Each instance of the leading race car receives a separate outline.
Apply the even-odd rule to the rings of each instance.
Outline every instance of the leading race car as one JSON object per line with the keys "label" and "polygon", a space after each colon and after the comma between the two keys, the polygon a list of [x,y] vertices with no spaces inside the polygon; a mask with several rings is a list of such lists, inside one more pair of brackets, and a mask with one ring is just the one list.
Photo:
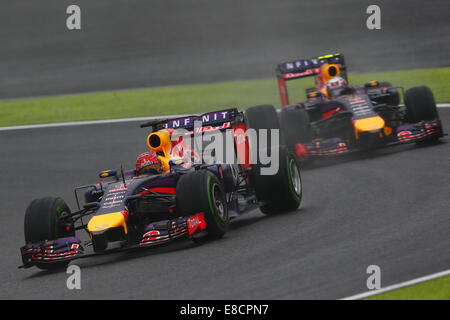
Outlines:
{"label": "leading race car", "polygon": [[[404,92],[403,88],[393,86],[388,82],[371,81],[360,87],[352,87],[348,86],[347,68],[343,54],[338,53],[329,55],[279,64],[277,70],[277,76],[282,108],[279,114],[281,126],[284,132],[288,147],[293,150],[300,159],[309,159],[326,156],[344,154],[354,151],[371,149],[388,145],[413,142],[423,144],[435,142],[444,135],[432,91],[425,86],[411,88]],[[307,101],[290,105],[286,81],[315,76],[315,87],[306,90]],[[400,104],[401,91],[404,97],[404,106]]]}
{"label": "leading race car", "polygon": [[[147,138],[148,151],[138,156],[135,170],[119,171],[108,170],[100,172],[99,177],[108,180],[75,188],[75,194],[78,210],[73,213],[61,198],[45,197],[32,201],[26,210],[24,228],[26,245],[21,248],[23,267],[37,266],[42,269],[64,268],[71,260],[125,249],[155,246],[179,239],[190,238],[195,241],[221,238],[227,231],[230,219],[258,206],[264,214],[273,214],[298,209],[302,198],[302,186],[300,173],[293,155],[272,136],[267,137],[273,142],[267,147],[279,164],[276,174],[262,174],[267,164],[259,159],[251,159],[255,155],[251,151],[263,146],[247,134],[250,128],[259,131],[263,129],[280,129],[274,106],[256,106],[241,112],[236,109],[228,109],[196,116],[152,121],[141,126],[153,128]],[[195,132],[205,134],[231,132],[233,150],[238,161],[230,164],[208,163],[198,159],[197,149],[187,141]],[[90,239],[85,243],[75,235],[79,231],[86,231]],[[79,195],[84,190],[84,200],[80,206]],[[85,253],[85,246],[93,248],[91,253]]]}

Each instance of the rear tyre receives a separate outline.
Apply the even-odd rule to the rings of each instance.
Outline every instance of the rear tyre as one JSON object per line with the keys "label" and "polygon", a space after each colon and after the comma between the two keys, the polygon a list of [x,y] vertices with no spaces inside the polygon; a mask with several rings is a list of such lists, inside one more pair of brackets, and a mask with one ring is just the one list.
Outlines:
{"label": "rear tyre", "polygon": [[[74,236],[75,234],[74,230],[67,231],[60,218],[63,213],[70,213],[70,210],[66,203],[60,198],[52,197],[47,197],[38,199],[32,201],[28,207],[25,214],[24,228],[25,240],[26,244],[58,239],[57,238]],[[66,260],[65,262],[47,263],[35,263],[38,268],[46,270],[64,268],[70,263]]]}
{"label": "rear tyre", "polygon": [[[257,199],[262,204],[260,207],[261,211],[266,214],[274,214],[297,209],[300,204],[302,192],[301,184],[300,171],[292,153],[287,151],[283,133],[280,132],[280,141],[272,141],[270,133],[267,145],[256,144],[256,141],[252,141],[249,136],[250,147],[254,154],[260,154],[261,149],[266,149],[266,153],[271,157],[272,161],[278,161],[279,166],[277,173],[269,172],[274,169],[269,167],[274,163],[263,165],[259,158],[252,166],[252,182]],[[246,113],[247,129],[254,129],[258,132],[262,129],[277,129],[281,132],[278,116],[273,106],[269,105],[263,105],[247,109]]]}
{"label": "rear tyre", "polygon": [[279,158],[279,165],[278,172],[273,175],[263,175],[261,170],[262,166],[257,164],[252,167],[253,171],[253,179],[256,195],[259,202],[261,202],[260,209],[264,214],[273,215],[285,212],[294,211],[300,206],[302,198],[302,182],[299,167],[292,153],[287,151],[285,147],[276,149],[272,149],[272,152],[278,152]]}
{"label": "rear tyre", "polygon": [[294,151],[296,143],[301,143],[310,142],[312,139],[312,131],[309,116],[306,110],[299,106],[289,106],[281,109],[279,113],[279,120],[281,129],[283,133],[286,145],[289,151]]}
{"label": "rear tyre", "polygon": [[405,103],[407,111],[406,116],[406,120],[411,123],[415,123],[426,120],[434,120],[438,118],[438,113],[436,105],[433,94],[430,88],[426,86],[421,86],[408,89],[405,93]]}
{"label": "rear tyre", "polygon": [[229,219],[226,200],[226,196],[221,183],[217,176],[208,170],[197,170],[181,176],[177,185],[176,204],[177,210],[184,216],[189,216],[203,212],[206,220],[207,228],[206,226],[207,235],[201,238],[193,238],[194,241],[201,241],[219,239],[227,232],[229,225]]}
{"label": "rear tyre", "polygon": [[[277,113],[275,109],[272,105],[261,105],[257,106],[251,107],[246,110],[246,122],[247,128],[251,128],[255,130],[258,135],[260,130],[267,129],[268,133],[267,145],[277,145],[283,144],[284,138],[280,129],[280,125]],[[272,141],[272,137],[271,132],[272,129],[279,130],[279,141]]]}

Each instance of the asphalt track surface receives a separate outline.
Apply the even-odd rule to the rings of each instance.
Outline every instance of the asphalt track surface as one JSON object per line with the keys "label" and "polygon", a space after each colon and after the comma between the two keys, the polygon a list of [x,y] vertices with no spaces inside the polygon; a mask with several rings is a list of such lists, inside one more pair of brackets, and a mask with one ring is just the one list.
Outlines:
{"label": "asphalt track surface", "polygon": [[[17,270],[20,263],[19,248],[23,243],[23,218],[25,209],[31,199],[48,195],[62,196],[74,208],[72,187],[96,181],[98,170],[133,165],[135,156],[145,149],[144,132],[135,122],[7,131],[0,132],[0,240],[1,246],[0,299],[30,298],[84,298],[255,299],[340,298],[366,291],[367,266],[376,264],[382,268],[382,287],[448,269],[450,265],[449,173],[450,169],[448,138],[434,146],[419,148],[413,145],[397,146],[370,154],[318,162],[303,171],[304,201],[300,211],[276,217],[266,217],[256,210],[234,221],[224,239],[199,246],[188,241],[163,248],[87,259],[76,262],[82,269],[82,289],[71,291],[66,288],[67,274],[43,272],[36,269]],[[370,31],[365,28],[365,9],[371,1],[287,1],[235,0],[223,1],[191,0],[120,1],[116,0],[76,1],[82,7],[83,31],[70,32],[65,29],[65,9],[72,1],[65,0],[21,2],[4,0],[0,12],[0,98],[8,98],[89,91],[231,80],[272,76],[275,64],[283,60],[337,51],[346,52],[352,72],[450,66],[449,48],[448,0],[424,1],[377,1],[382,7],[382,31]],[[446,131],[450,126],[450,109],[440,109]]]}
{"label": "asphalt track surface", "polygon": [[[0,132],[0,167],[4,168],[0,185],[0,242],[2,246],[0,299],[29,298],[64,298],[124,299],[133,298],[164,299],[328,299],[341,298],[366,291],[366,267],[377,264],[382,270],[382,287],[448,269],[450,265],[450,237],[449,193],[450,151],[447,137],[437,145],[426,147],[407,145],[386,148],[370,154],[320,161],[303,170],[304,200],[300,211],[269,218],[256,210],[233,221],[229,233],[221,240],[200,245],[185,241],[161,248],[89,258],[75,262],[82,270],[82,289],[69,291],[66,287],[67,274],[63,271],[55,273],[33,269],[19,270],[20,259],[19,248],[23,243],[23,219],[25,209],[31,199],[48,195],[62,196],[74,208],[72,187],[97,181],[97,172],[102,169],[117,168],[120,163],[131,168],[137,154],[145,149],[145,130],[138,128],[138,123],[116,123]],[[440,112],[445,128],[450,128],[450,109],[441,107]]]}
{"label": "asphalt track surface", "polygon": [[446,0],[379,0],[375,2],[381,7],[381,30],[375,31],[366,29],[366,8],[374,2],[370,0],[316,0],[312,1],[288,0],[102,0],[76,0],[82,11],[82,30],[69,32],[66,27],[66,8],[73,0],[50,0],[32,1],[2,0],[0,14],[0,98],[6,98],[154,86],[160,86],[254,78],[273,78],[276,64],[287,60],[310,57],[326,53],[339,51],[347,54],[350,72],[364,72],[450,66],[450,27],[448,21],[450,2]]}

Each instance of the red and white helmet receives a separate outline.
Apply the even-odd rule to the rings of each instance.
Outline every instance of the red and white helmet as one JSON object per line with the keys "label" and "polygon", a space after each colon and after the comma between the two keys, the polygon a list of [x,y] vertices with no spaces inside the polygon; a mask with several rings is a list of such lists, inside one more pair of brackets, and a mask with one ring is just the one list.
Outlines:
{"label": "red and white helmet", "polygon": [[161,161],[158,157],[156,153],[153,151],[149,151],[151,152],[146,152],[139,155],[136,162],[136,166],[135,170],[138,175],[145,174],[158,174],[162,172],[163,170],[163,166]]}

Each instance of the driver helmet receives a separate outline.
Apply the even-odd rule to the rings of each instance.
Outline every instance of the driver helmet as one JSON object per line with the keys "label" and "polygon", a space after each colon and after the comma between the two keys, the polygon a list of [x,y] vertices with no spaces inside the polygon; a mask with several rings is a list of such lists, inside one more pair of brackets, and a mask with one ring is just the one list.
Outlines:
{"label": "driver helmet", "polygon": [[153,151],[148,151],[150,152],[145,152],[139,155],[136,161],[136,166],[135,170],[138,175],[147,174],[159,174],[163,172],[163,165],[157,154]]}
{"label": "driver helmet", "polygon": [[326,86],[327,92],[329,97],[334,97],[340,95],[345,89],[349,88],[347,82],[344,78],[340,77],[334,77],[327,82]]}

